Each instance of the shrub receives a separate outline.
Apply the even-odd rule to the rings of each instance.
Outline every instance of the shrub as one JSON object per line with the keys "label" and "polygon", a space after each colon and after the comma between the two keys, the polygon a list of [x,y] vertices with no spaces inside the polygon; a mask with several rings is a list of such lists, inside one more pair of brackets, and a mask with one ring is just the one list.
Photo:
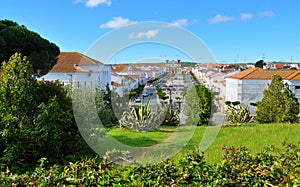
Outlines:
{"label": "shrub", "polygon": [[299,118],[298,119],[299,109],[299,104],[295,95],[289,88],[287,84],[282,82],[282,78],[278,75],[273,75],[271,83],[269,85],[268,89],[264,91],[264,95],[262,100],[257,103],[256,120],[263,123],[280,122],[298,122]]}
{"label": "shrub", "polygon": [[0,132],[1,148],[0,153],[1,157],[0,162],[9,167],[18,169],[23,168],[27,170],[32,166],[42,157],[48,157],[50,161],[58,161],[70,154],[78,154],[85,153],[89,150],[80,135],[73,116],[71,99],[67,97],[67,93],[59,83],[40,82],[32,77],[33,70],[27,59],[19,54],[15,54],[10,58],[9,62],[3,64],[3,71],[0,80]]}
{"label": "shrub", "polygon": [[[97,158],[87,159],[65,165],[64,167],[55,165],[45,170],[44,163],[48,160],[40,159],[40,165],[31,173],[27,172],[19,175],[12,172],[8,169],[0,174],[0,183],[4,186],[300,186],[300,171],[299,167],[300,159],[299,155],[300,151],[299,145],[284,143],[285,149],[280,151],[271,146],[260,153],[256,155],[251,155],[245,147],[223,147],[224,155],[221,161],[214,165],[208,164],[204,158],[203,153],[197,151],[176,162],[169,160],[152,165],[136,167],[124,166],[119,166],[112,163],[107,159],[102,160]],[[113,150],[106,155],[106,157],[118,158],[121,156],[127,159],[127,153],[119,151]]]}
{"label": "shrub", "polygon": [[163,125],[172,126],[177,126],[180,122],[180,118],[178,112],[178,110],[171,109],[168,105],[165,109],[165,118],[163,122]]}
{"label": "shrub", "polygon": [[158,115],[151,111],[150,106],[150,101],[149,99],[144,107],[143,102],[142,102],[136,107],[132,107],[130,111],[125,111],[122,116],[122,117],[119,121],[119,126],[123,128],[127,128],[136,131],[140,132],[143,131],[147,131],[155,129],[159,124],[160,126],[159,122],[161,122],[162,114],[161,116],[161,111],[157,111]]}
{"label": "shrub", "polygon": [[250,111],[248,107],[246,106],[242,106],[239,101],[229,102],[231,101],[227,101],[224,103],[228,106],[227,111],[227,120],[228,122],[236,124],[237,123],[246,123],[250,121],[252,119]]}

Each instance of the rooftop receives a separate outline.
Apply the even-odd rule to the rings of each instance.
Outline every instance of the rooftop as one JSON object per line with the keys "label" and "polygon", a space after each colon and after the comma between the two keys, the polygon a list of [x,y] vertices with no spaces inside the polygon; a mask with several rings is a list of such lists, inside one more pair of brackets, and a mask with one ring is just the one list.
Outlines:
{"label": "rooftop", "polygon": [[76,72],[81,71],[84,69],[82,68],[78,68],[78,65],[82,64],[83,65],[99,65],[103,63],[88,57],[80,53],[76,52],[61,52],[58,57],[58,61],[57,62],[49,72],[55,73],[60,72]]}
{"label": "rooftop", "polygon": [[255,67],[257,68],[250,68],[248,69],[235,74],[228,77],[227,78],[237,79],[242,80],[270,80],[272,79],[272,75],[277,74],[281,76],[283,80],[300,80],[300,70],[292,69],[276,69],[272,70],[259,68]]}

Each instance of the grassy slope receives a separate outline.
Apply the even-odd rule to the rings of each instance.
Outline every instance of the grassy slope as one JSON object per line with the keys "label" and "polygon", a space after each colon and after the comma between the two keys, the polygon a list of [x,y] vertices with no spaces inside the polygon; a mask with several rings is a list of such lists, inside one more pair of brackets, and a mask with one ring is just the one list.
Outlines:
{"label": "grassy slope", "polygon": [[[214,163],[220,160],[222,156],[222,148],[224,145],[229,146],[246,146],[251,153],[255,154],[263,150],[263,148],[268,146],[273,145],[279,148],[284,141],[293,142],[295,143],[300,142],[300,124],[254,124],[253,126],[233,127],[225,127],[221,129],[213,143],[210,146],[205,152],[205,156],[209,163]],[[116,129],[112,129],[109,134],[114,137],[118,140],[126,144],[134,146],[148,146],[157,143],[162,140],[168,137],[172,133],[165,131],[156,131],[140,133],[127,130]],[[175,160],[193,151],[199,144],[206,129],[206,127],[197,127],[197,128],[193,136],[187,145],[183,149],[180,153],[176,155]],[[173,130],[173,127],[160,127],[168,130]]]}

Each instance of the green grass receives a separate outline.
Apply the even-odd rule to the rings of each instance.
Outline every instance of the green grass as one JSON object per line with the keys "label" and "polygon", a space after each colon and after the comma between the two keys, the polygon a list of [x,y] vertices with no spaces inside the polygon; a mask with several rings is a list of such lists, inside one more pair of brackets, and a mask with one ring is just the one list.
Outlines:
{"label": "green grass", "polygon": [[162,126],[157,129],[152,131],[146,132],[140,132],[132,131],[127,129],[113,128],[109,131],[109,134],[117,140],[127,145],[137,147],[143,147],[150,146],[156,144],[165,139],[169,136],[176,127],[175,127]]}
{"label": "green grass", "polygon": [[[261,151],[266,147],[270,145],[273,145],[278,148],[282,148],[282,143],[285,141],[293,143],[297,143],[300,142],[300,124],[281,124],[253,124],[253,126],[229,127],[222,127],[211,145],[204,151],[205,157],[209,163],[215,163],[222,159],[222,146],[245,146],[253,155]],[[156,144],[170,136],[175,128],[176,127],[167,127],[163,126],[156,130],[149,132],[134,132],[129,130],[114,128],[108,132],[109,134],[121,142],[131,146],[144,147]],[[192,137],[186,146],[172,159],[177,160],[189,153],[193,152],[198,146],[206,130],[212,127],[197,127]],[[189,127],[180,127],[184,131]]]}
{"label": "green grass", "polygon": [[262,151],[266,147],[272,145],[278,148],[283,148],[282,143],[285,141],[292,143],[296,143],[300,142],[300,124],[255,124],[252,126],[232,127],[228,127],[222,128],[214,142],[205,152],[205,156],[207,160],[211,163],[215,163],[222,158],[222,148],[224,145],[229,146],[245,146],[252,154],[256,154]]}

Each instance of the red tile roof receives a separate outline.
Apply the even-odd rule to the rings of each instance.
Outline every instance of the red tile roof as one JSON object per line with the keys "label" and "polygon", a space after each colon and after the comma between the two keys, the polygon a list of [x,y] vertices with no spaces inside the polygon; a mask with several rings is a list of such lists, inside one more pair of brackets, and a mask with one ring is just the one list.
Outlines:
{"label": "red tile roof", "polygon": [[114,66],[113,65],[112,72],[128,72],[128,65],[126,64],[118,64]]}
{"label": "red tile roof", "polygon": [[140,75],[125,75],[127,76],[134,79],[136,78],[140,78]]}
{"label": "red tile roof", "polygon": [[121,87],[122,85],[121,84],[114,81],[111,81],[111,85],[115,86],[116,87]]}
{"label": "red tile roof", "polygon": [[[85,68],[78,68],[78,66],[76,66],[81,64],[88,65],[93,65],[102,64],[102,63],[98,61],[88,57],[80,53],[76,52],[61,52],[58,57],[58,59],[57,64],[53,66],[53,68],[48,72],[75,72],[80,71]],[[83,71],[87,71],[89,70],[85,70]]]}
{"label": "red tile roof", "polygon": [[300,80],[300,70],[288,69],[278,69],[272,70],[257,68],[249,68],[249,69],[242,71],[231,76],[227,77],[228,78],[243,80],[270,80],[272,79],[272,75],[277,74],[281,76],[283,80]]}

